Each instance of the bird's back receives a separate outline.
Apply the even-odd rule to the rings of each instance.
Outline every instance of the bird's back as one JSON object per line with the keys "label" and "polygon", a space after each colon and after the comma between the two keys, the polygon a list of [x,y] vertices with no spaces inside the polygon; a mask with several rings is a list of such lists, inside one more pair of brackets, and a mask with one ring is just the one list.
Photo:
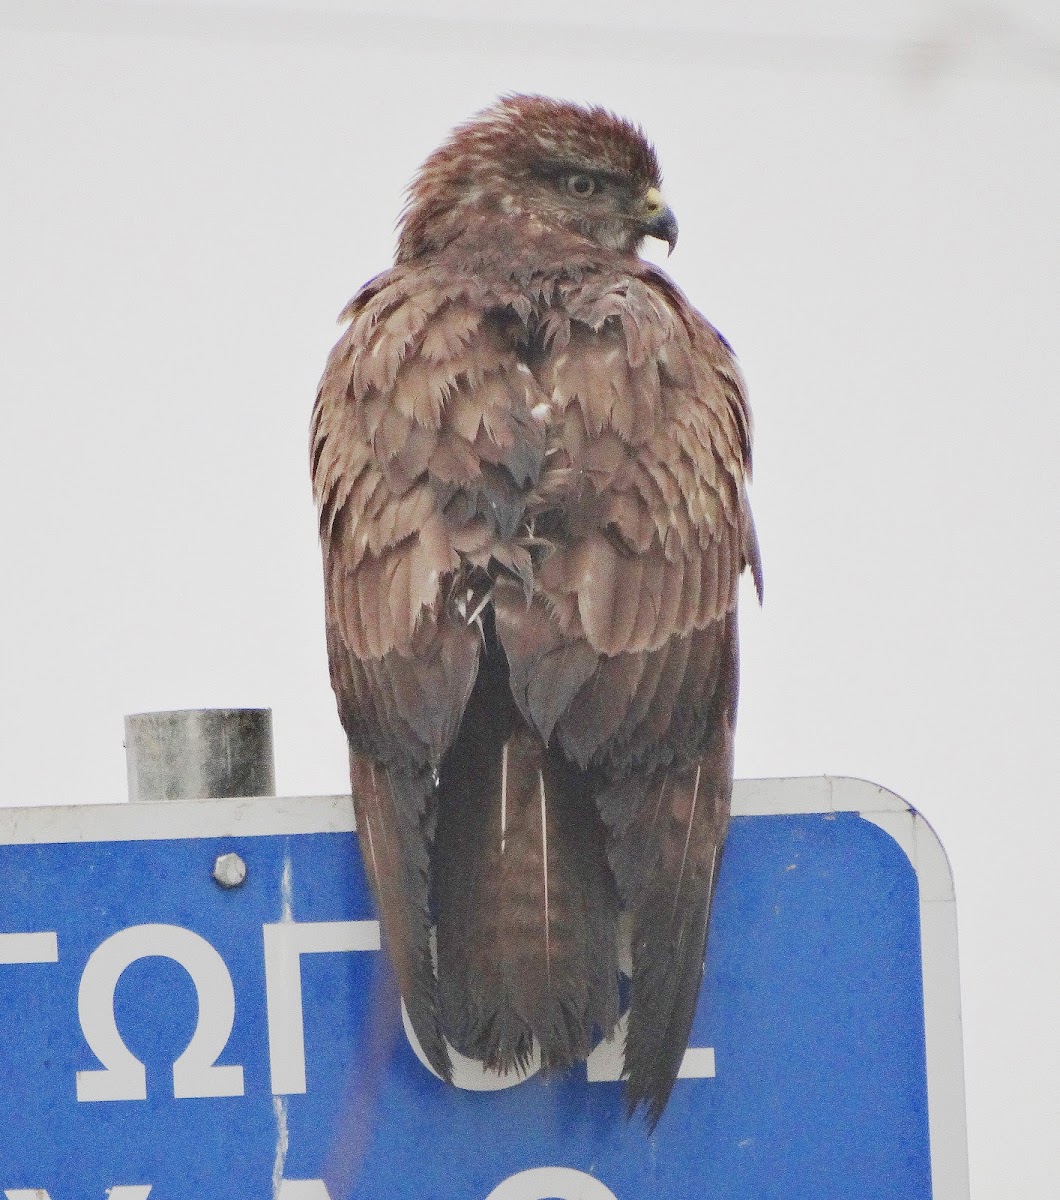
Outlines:
{"label": "bird's back", "polygon": [[[504,1071],[525,1065],[536,1042],[546,1069],[580,1059],[619,1019],[619,912],[631,931],[631,1005],[625,1045],[627,1096],[656,1122],[676,1078],[699,992],[708,917],[728,820],[737,688],[736,601],[738,576],[749,564],[760,586],[757,546],[744,489],[750,468],[750,419],[739,372],[728,346],[665,276],[630,251],[593,242],[580,227],[531,217],[507,224],[469,206],[459,227],[426,193],[407,224],[399,264],[361,290],[344,313],[349,324],[328,361],[312,419],[312,463],[324,559],[328,645],[333,687],[348,740],[360,842],[402,995],[429,1061],[447,1077],[449,1044]],[[655,170],[631,128],[608,116],[634,172]],[[649,209],[643,228],[677,233],[669,209]],[[439,151],[437,171],[464,178]]]}

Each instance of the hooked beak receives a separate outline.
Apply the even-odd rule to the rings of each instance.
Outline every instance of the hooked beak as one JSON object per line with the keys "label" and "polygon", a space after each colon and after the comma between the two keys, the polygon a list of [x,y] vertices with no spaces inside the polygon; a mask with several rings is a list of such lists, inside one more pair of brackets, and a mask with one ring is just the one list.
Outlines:
{"label": "hooked beak", "polygon": [[678,239],[678,224],[674,213],[665,202],[659,190],[653,187],[648,190],[644,198],[644,206],[645,218],[641,227],[645,234],[667,242],[671,255]]}

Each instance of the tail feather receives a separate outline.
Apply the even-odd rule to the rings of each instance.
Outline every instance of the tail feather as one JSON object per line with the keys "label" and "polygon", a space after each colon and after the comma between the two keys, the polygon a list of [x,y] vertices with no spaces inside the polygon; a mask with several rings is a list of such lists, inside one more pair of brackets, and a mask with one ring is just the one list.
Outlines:
{"label": "tail feather", "polygon": [[609,1031],[617,1017],[616,897],[607,872],[602,826],[573,771],[550,759],[536,734],[521,732],[508,741],[507,828],[501,860],[501,893],[498,924],[500,958],[512,1006],[539,1041],[543,1068],[562,1068],[588,1054],[595,1024]]}
{"label": "tail feather", "polygon": [[512,727],[512,717],[497,691],[496,664],[484,659],[459,737],[441,765],[433,857],[432,894],[437,921],[438,974],[442,1024],[452,1045],[462,1053],[508,1069],[526,1067],[532,1051],[532,1037],[502,997],[502,966],[495,954],[501,850],[506,811],[505,760],[495,749],[504,745]]}
{"label": "tail feather", "polygon": [[617,896],[606,858],[603,827],[580,774],[547,749],[537,733],[530,730],[512,701],[503,657],[486,655],[460,736],[443,764],[433,861],[435,909],[438,915],[438,966],[443,1025],[455,1047],[501,1071],[524,1068],[537,1040],[544,1069],[560,1069],[589,1053],[594,1026],[609,1033],[617,1018]]}
{"label": "tail feather", "polygon": [[[618,915],[620,902],[632,929],[632,979],[623,1071],[629,1113],[643,1107],[648,1128],[655,1128],[669,1098],[685,1051],[701,987],[709,916],[729,820],[737,681],[736,625],[733,615],[662,648],[651,662],[619,662],[613,669],[635,696],[617,735],[603,707],[607,687],[599,682],[568,715],[588,719],[586,745],[611,734],[593,753],[593,766],[582,766],[560,735],[547,745],[531,711],[513,697],[506,657],[487,612],[478,670],[458,731],[435,776],[429,767],[382,766],[370,755],[351,750],[351,774],[363,854],[401,991],[427,1059],[443,1079],[452,1076],[445,1038],[459,1051],[499,1071],[524,1070],[538,1044],[543,1069],[560,1070],[589,1054],[596,1031],[609,1036],[618,1020]],[[437,972],[431,950],[431,913],[437,921]]]}

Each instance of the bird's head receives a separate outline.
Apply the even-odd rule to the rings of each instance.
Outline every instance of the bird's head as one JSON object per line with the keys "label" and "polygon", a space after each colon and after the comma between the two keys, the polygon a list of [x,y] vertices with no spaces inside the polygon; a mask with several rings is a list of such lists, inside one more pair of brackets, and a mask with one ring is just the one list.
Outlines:
{"label": "bird's head", "polygon": [[511,96],[502,99],[456,130],[426,161],[410,187],[408,204],[402,217],[398,258],[402,261],[445,246],[482,220],[571,233],[610,250],[633,254],[647,235],[662,239],[673,249],[677,239],[677,221],[660,193],[660,170],[654,150],[638,127],[606,110],[537,96]]}

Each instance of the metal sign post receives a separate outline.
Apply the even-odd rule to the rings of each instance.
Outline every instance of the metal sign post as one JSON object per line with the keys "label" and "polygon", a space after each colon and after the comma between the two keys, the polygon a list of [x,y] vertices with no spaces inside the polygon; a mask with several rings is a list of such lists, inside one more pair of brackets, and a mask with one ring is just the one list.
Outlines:
{"label": "metal sign post", "polygon": [[459,1062],[455,1088],[440,1082],[423,1064],[403,1022],[361,869],[349,797],[238,798],[0,811],[0,1194],[10,1200],[220,1200],[234,1195],[279,1200],[342,1200],[381,1196],[422,1200],[686,1200],[690,1197],[967,1200],[967,1179],[954,902],[946,858],[928,825],[898,797],[860,780],[823,779],[740,781],[713,922],[705,983],[682,1076],[654,1136],[624,1118],[616,1047],[603,1043],[585,1066],[560,1077],[500,1077]]}
{"label": "metal sign post", "polygon": [[275,795],[275,780],[271,709],[195,709],[136,714],[125,717],[125,738],[129,799],[133,802]]}

